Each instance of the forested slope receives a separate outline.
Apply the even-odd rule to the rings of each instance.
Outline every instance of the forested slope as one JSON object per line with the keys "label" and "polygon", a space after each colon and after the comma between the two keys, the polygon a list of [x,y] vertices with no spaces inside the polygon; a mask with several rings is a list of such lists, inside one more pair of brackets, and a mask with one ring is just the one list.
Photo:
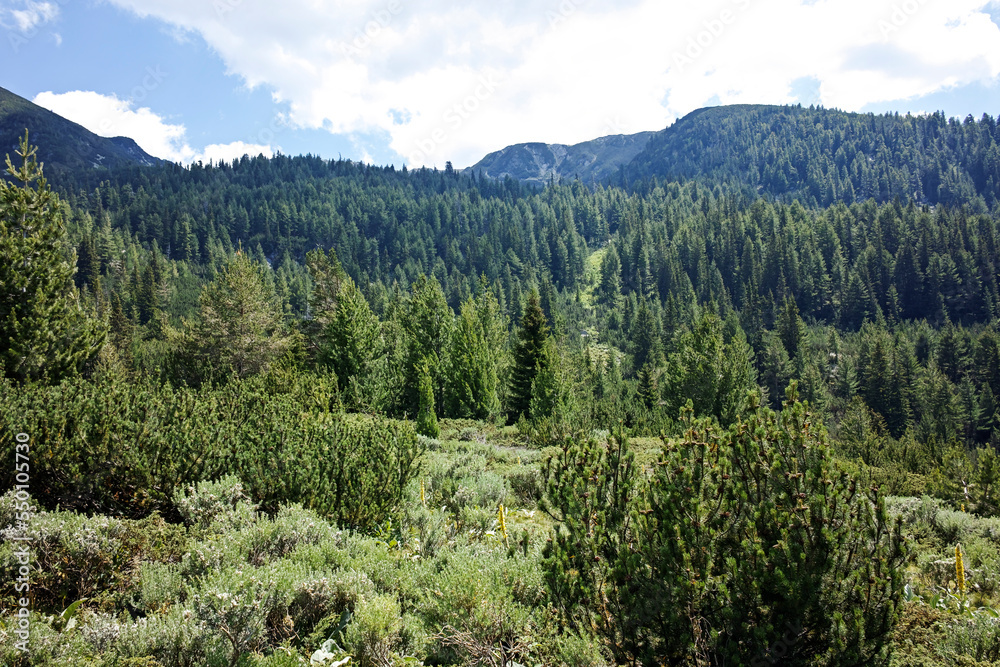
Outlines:
{"label": "forested slope", "polygon": [[622,178],[632,181],[655,177],[661,180],[698,179],[703,182],[736,184],[751,193],[798,198],[805,203],[826,206],[838,201],[850,203],[871,198],[881,202],[912,199],[921,203],[963,204],[980,195],[992,207],[1000,194],[1000,131],[994,118],[986,113],[980,118],[950,119],[940,112],[922,116],[848,113],[829,109],[795,106],[736,105],[699,109],[651,137],[645,149],[624,168]]}

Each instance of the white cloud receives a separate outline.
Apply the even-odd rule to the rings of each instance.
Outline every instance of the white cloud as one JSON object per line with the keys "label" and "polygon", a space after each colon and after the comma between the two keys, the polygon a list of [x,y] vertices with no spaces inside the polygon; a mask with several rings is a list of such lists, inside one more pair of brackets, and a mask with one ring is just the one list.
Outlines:
{"label": "white cloud", "polygon": [[35,97],[33,102],[81,125],[92,132],[105,137],[124,136],[132,138],[145,151],[151,155],[171,161],[187,164],[198,161],[230,161],[245,154],[254,155],[260,154],[273,155],[273,149],[268,145],[251,144],[239,141],[228,144],[211,144],[198,151],[188,144],[185,125],[169,123],[147,107],[135,108],[131,101],[90,91],[71,91],[66,93],[41,92]]}
{"label": "white cloud", "polygon": [[251,144],[241,141],[236,141],[228,144],[212,144],[204,147],[195,160],[205,162],[212,161],[217,163],[222,161],[231,162],[235,159],[239,159],[245,155],[256,156],[260,154],[270,157],[274,155],[274,151],[268,146],[256,144]]}
{"label": "white cloud", "polygon": [[661,128],[680,115],[710,103],[794,103],[793,81],[817,80],[821,104],[853,111],[872,103],[913,97],[1000,76],[1000,28],[987,16],[985,0],[815,0],[710,0],[698,4],[673,0],[623,0],[599,3],[593,0],[516,0],[497,6],[486,0],[427,0],[418,7],[407,0],[287,0],[280,6],[245,0],[109,0],[116,5],[201,36],[248,86],[269,86],[276,102],[287,103],[292,125],[358,136],[388,136],[391,148],[410,163],[467,165],[492,150],[520,141],[579,142],[604,134]]}
{"label": "white cloud", "polygon": [[9,6],[0,7],[0,25],[9,29],[15,30],[24,35],[32,34],[40,27],[55,20],[59,15],[59,8],[54,2],[30,0],[22,0],[9,3]]}

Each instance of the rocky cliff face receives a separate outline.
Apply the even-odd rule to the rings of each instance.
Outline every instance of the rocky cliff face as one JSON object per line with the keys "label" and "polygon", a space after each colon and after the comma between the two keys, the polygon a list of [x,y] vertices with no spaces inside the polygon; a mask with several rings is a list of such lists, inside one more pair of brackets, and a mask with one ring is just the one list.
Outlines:
{"label": "rocky cliff face", "polygon": [[500,179],[508,176],[523,182],[544,184],[550,180],[571,179],[577,178],[586,183],[601,181],[611,175],[622,165],[628,163],[643,150],[654,132],[644,132],[631,135],[613,135],[570,146],[561,144],[530,143],[516,144],[490,154],[465,171]]}

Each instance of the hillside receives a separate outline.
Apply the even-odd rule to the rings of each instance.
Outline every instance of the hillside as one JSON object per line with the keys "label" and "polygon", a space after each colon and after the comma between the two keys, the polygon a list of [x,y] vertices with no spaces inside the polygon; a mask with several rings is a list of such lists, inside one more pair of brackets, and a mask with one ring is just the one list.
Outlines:
{"label": "hillside", "polygon": [[5,89],[0,88],[0,154],[13,154],[24,131],[28,129],[32,143],[39,147],[39,159],[46,165],[46,173],[51,176],[70,170],[104,167],[113,169],[130,165],[150,166],[163,161],[144,152],[132,139],[125,137],[106,138],[98,136],[81,126],[35,104]]}
{"label": "hillside", "polygon": [[[0,471],[0,518],[0,573],[0,626],[0,664],[16,667],[97,664],[143,667],[342,665],[470,665],[503,651],[504,665],[683,664],[704,639],[707,664],[758,664],[780,654],[790,664],[971,667],[1000,654],[997,485],[1000,481],[1000,220],[971,189],[956,190],[957,207],[902,201],[815,205],[815,197],[743,197],[756,177],[739,166],[752,157],[777,174],[790,174],[799,151],[812,156],[804,167],[851,185],[852,172],[827,165],[849,157],[866,179],[898,170],[887,144],[910,141],[890,118],[751,108],[708,111],[661,134],[645,165],[685,140],[697,152],[664,159],[661,169],[690,167],[685,183],[635,179],[632,188],[567,180],[544,187],[446,170],[401,170],[309,156],[244,157],[230,162],[68,169],[54,187],[6,187],[0,202],[0,458],[21,462]],[[975,165],[997,151],[987,116],[981,123],[950,123],[907,156],[925,171],[975,183]],[[5,640],[24,614],[30,623],[31,651]],[[25,558],[31,561],[30,595],[16,586]],[[24,558],[15,540],[38,545]],[[883,147],[867,160],[866,140]]]}
{"label": "hillside", "polygon": [[995,120],[987,115],[977,122],[971,115],[964,120],[946,119],[943,113],[919,116],[893,114],[873,115],[797,106],[734,105],[696,110],[654,135],[624,170],[632,182],[654,177],[660,180],[697,179],[708,184],[736,184],[751,192],[799,198],[805,202],[825,206],[837,201],[852,202],[873,198],[884,203],[897,198],[931,204],[956,204],[981,195],[991,206],[1000,194],[1000,137]]}
{"label": "hillside", "polygon": [[577,178],[586,183],[605,180],[621,166],[630,162],[644,147],[655,132],[643,132],[632,135],[610,135],[571,146],[560,144],[530,143],[516,144],[490,154],[465,171],[499,179],[509,176],[517,180],[528,183],[547,184],[552,177],[556,180]]}

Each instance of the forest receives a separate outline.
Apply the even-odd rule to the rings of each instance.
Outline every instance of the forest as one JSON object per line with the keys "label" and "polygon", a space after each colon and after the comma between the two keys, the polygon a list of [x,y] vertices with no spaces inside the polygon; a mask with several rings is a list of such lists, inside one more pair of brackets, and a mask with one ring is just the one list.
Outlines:
{"label": "forest", "polygon": [[[736,109],[688,134],[682,156],[660,152],[668,167],[641,174],[629,167],[605,184],[566,180],[542,188],[444,170],[406,170],[304,156],[62,172],[48,182],[26,136],[0,184],[0,484],[1,655],[7,665],[398,665],[1000,665],[1000,457],[1000,243],[996,121],[861,115],[788,107]],[[18,586],[22,539],[31,543],[30,597]],[[17,648],[22,627],[30,627],[31,652]]]}

